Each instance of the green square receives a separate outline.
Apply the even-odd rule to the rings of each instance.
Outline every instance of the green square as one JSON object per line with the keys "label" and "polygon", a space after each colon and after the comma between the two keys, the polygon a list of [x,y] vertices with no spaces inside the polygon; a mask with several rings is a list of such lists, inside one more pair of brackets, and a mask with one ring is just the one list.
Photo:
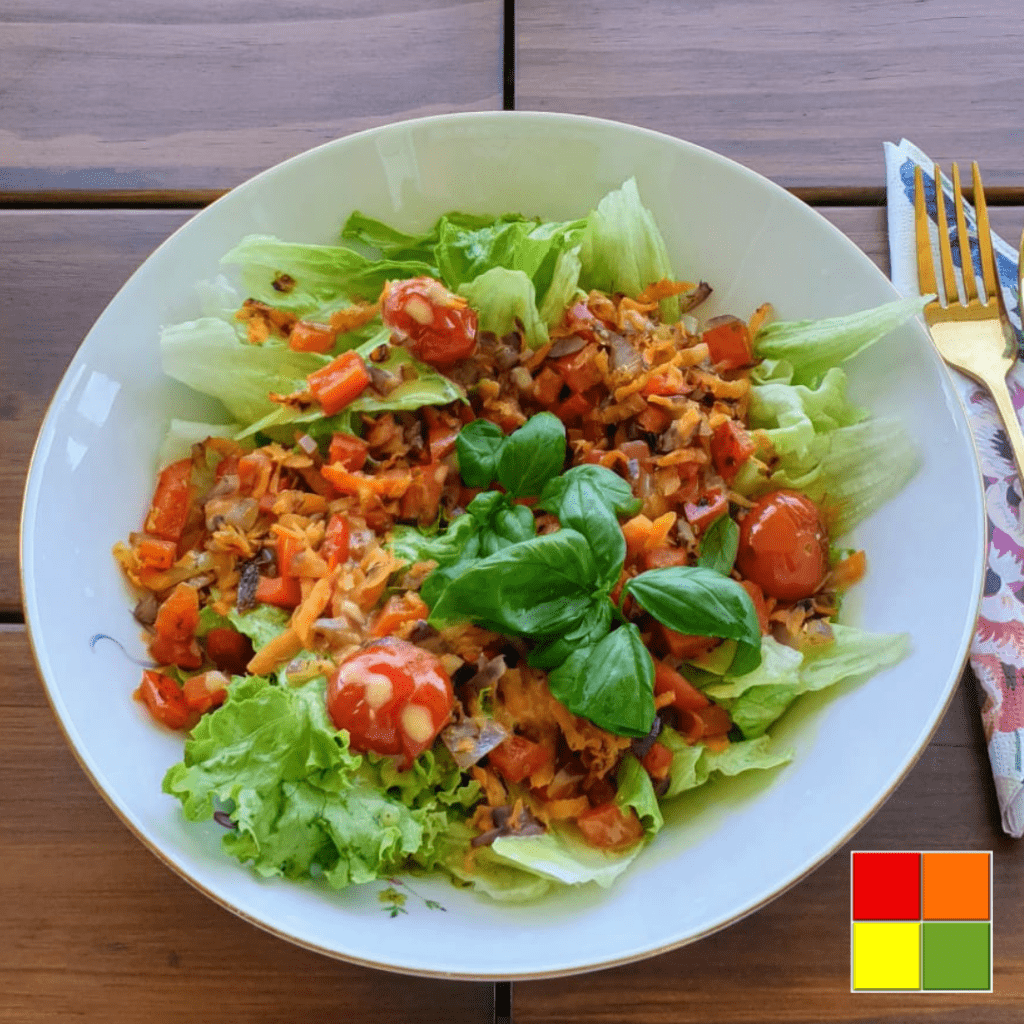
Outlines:
{"label": "green square", "polygon": [[925,922],[923,926],[923,990],[991,990],[991,935],[989,922]]}

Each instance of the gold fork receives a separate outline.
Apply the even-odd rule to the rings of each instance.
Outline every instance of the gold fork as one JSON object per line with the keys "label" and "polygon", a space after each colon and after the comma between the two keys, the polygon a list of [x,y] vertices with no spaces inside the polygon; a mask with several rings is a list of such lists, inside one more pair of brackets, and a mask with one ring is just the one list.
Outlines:
{"label": "gold fork", "polygon": [[1005,322],[1005,308],[997,277],[986,205],[978,166],[975,161],[972,165],[977,233],[984,290],[984,302],[979,296],[965,215],[958,166],[952,164],[955,216],[961,255],[965,301],[961,301],[953,265],[940,169],[934,165],[936,213],[943,291],[936,284],[921,167],[915,167],[915,224],[919,287],[922,295],[934,293],[939,297],[925,305],[923,313],[936,349],[945,361],[987,388],[1002,419],[1020,477],[1024,482],[1024,437],[1006,385],[1006,375],[1016,359],[1015,344]]}

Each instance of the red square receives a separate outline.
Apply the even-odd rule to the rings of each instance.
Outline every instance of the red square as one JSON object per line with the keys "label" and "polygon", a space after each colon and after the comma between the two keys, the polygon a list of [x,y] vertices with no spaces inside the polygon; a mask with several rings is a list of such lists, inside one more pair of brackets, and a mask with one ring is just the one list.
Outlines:
{"label": "red square", "polygon": [[852,889],[853,919],[858,920],[918,920],[921,915],[921,855],[915,852],[854,852],[852,856]]}

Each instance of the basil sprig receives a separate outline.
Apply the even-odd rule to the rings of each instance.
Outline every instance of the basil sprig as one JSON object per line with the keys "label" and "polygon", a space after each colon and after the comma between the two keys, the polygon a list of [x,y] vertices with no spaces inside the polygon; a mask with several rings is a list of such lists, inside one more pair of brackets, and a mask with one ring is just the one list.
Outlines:
{"label": "basil sprig", "polygon": [[461,478],[469,487],[487,487],[495,479],[512,498],[538,497],[547,483],[561,473],[566,457],[566,436],[564,426],[554,414],[545,412],[534,416],[506,438],[497,425],[483,419],[477,419],[463,427],[455,442]]}
{"label": "basil sprig", "polygon": [[[496,425],[477,419],[463,428],[456,443],[461,475],[469,486],[484,487],[496,479],[503,489],[479,493],[443,535],[417,540],[415,531],[397,531],[391,546],[396,553],[436,559],[440,565],[422,585],[421,595],[431,608],[429,622],[437,627],[467,620],[499,633],[527,638],[533,644],[527,663],[548,670],[550,691],[574,713],[619,736],[647,736],[655,718],[653,661],[635,624],[626,620],[609,596],[621,577],[627,548],[618,517],[635,514],[641,506],[627,482],[607,468],[587,463],[562,472],[566,450],[565,428],[552,413],[540,413],[506,438]],[[760,664],[760,630],[754,605],[744,588],[728,576],[735,556],[736,524],[726,515],[704,534],[700,565],[650,570],[628,580],[621,592],[670,629],[680,632],[736,640],[738,649],[730,671],[741,675]],[[537,507],[556,516],[562,529],[536,537],[533,512],[513,499],[538,497]]]}
{"label": "basil sprig", "polygon": [[738,645],[730,670],[731,674],[741,675],[760,665],[760,626],[756,611],[749,594],[740,584],[716,570],[700,566],[679,566],[648,570],[627,581],[622,594],[632,596],[641,607],[670,629],[682,633],[736,640]]}

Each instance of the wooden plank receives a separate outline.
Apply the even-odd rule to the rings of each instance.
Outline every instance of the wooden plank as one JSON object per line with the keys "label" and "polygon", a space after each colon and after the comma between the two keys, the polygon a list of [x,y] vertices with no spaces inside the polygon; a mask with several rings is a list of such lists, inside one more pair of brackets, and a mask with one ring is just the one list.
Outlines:
{"label": "wooden plank", "polygon": [[0,462],[0,612],[17,613],[20,609],[17,544],[24,481],[36,437],[53,393],[71,359],[88,330],[135,268],[171,233],[191,215],[177,211],[143,212],[72,212],[33,213],[9,211],[0,215],[0,419],[3,423],[5,457]]}
{"label": "wooden plank", "polygon": [[0,63],[0,95],[4,95],[4,116],[0,136],[0,195],[68,189],[79,191],[223,190],[290,156],[337,137],[388,122],[452,111],[502,108],[501,0],[400,0],[383,6],[373,0],[347,0],[343,5],[304,0],[286,4],[237,0],[211,6],[198,0],[127,6],[114,0],[52,0],[47,4],[10,0],[0,12],[3,59]]}
{"label": "wooden plank", "polygon": [[117,819],[76,763],[53,716],[38,680],[23,627],[0,626],[0,662],[4,670],[0,693],[0,777],[5,779],[0,804],[0,907],[0,1020],[31,1024],[77,1019],[118,1021],[122,1024],[161,1024],[214,1017],[226,1024],[248,1024],[260,1020],[293,1021],[347,1020],[399,1024],[443,1020],[458,1024],[480,1024],[490,1018],[491,985],[398,976],[320,956],[263,932],[210,901],[159,862]]}
{"label": "wooden plank", "polygon": [[1024,81],[1018,0],[991,0],[968,7],[958,0],[929,0],[912,4],[873,0],[821,5],[820,0],[793,0],[783,5],[744,0],[681,5],[673,0],[593,0],[581,16],[569,16],[561,0],[528,0],[517,4],[516,108],[589,114],[660,130],[735,159],[788,187],[885,186],[882,142],[908,137],[940,162],[979,160],[987,186],[1015,186],[1018,203],[1024,187],[1021,154],[1024,150]]}
{"label": "wooden plank", "polygon": [[[17,566],[17,534],[24,479],[34,441],[51,396],[73,354],[98,315],[139,263],[190,215],[179,211],[53,211],[7,211],[0,214],[0,417],[6,437],[5,458],[0,461],[0,613],[16,613],[20,608]],[[889,270],[884,208],[826,208],[821,210],[885,271]],[[1013,239],[1024,220],[1024,208],[993,208],[993,229]]]}

